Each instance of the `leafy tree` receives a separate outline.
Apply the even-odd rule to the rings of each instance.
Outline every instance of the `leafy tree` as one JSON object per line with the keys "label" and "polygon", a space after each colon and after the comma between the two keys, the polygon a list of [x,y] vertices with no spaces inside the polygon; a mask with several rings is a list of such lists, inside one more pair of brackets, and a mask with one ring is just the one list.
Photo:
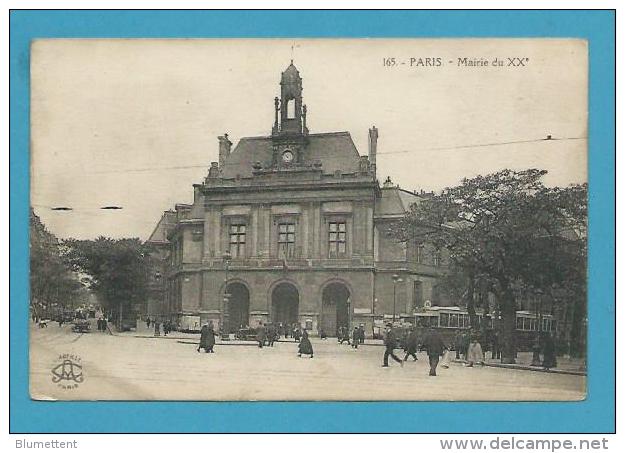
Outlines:
{"label": "leafy tree", "polygon": [[63,258],[59,241],[53,234],[49,232],[31,208],[29,221],[30,228],[30,300],[33,311],[38,315],[46,317],[52,315],[51,308],[53,304],[61,308],[68,308],[73,306],[75,301],[80,297],[80,292],[83,286]]}
{"label": "leafy tree", "polygon": [[464,180],[460,186],[446,189],[439,195],[429,197],[413,205],[405,218],[394,225],[396,236],[405,241],[417,238],[448,249],[452,267],[461,270],[467,281],[467,307],[472,311],[473,295],[476,285],[486,287],[496,294],[502,319],[502,362],[514,364],[517,297],[518,286],[528,286],[546,292],[555,287],[564,287],[574,281],[580,286],[585,286],[587,185],[575,185],[565,188],[550,188],[543,185],[541,179],[547,172],[543,170],[529,169],[524,171],[503,170],[496,173]]}
{"label": "leafy tree", "polygon": [[117,321],[120,328],[126,315],[134,314],[134,308],[145,300],[148,288],[149,248],[137,238],[112,239],[105,237],[99,237],[95,240],[83,240],[69,239],[63,242],[67,249],[66,256],[75,270],[90,275],[90,288],[95,291],[107,311],[112,314]]}

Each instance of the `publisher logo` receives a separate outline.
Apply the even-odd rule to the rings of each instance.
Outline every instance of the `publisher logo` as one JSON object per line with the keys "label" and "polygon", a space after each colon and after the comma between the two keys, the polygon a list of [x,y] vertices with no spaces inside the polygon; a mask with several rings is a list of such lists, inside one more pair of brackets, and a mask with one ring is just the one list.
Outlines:
{"label": "publisher logo", "polygon": [[77,388],[84,380],[83,370],[80,357],[73,354],[60,354],[57,360],[57,365],[53,367],[51,371],[52,377],[52,382],[56,384],[60,387],[68,390]]}

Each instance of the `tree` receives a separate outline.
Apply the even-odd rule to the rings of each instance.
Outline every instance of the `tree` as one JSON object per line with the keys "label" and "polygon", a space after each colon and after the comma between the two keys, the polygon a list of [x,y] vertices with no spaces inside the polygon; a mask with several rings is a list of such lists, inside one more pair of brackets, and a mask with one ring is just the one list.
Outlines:
{"label": "tree", "polygon": [[62,309],[73,307],[74,302],[78,297],[83,286],[68,264],[62,257],[61,247],[56,236],[49,232],[31,208],[30,215],[30,301],[32,309],[39,316],[47,317],[52,315],[52,305]]}
{"label": "tree", "polygon": [[122,321],[126,316],[134,313],[134,308],[143,302],[147,296],[148,282],[148,272],[150,261],[149,253],[150,249],[137,238],[112,239],[104,237],[100,237],[95,240],[83,240],[67,239],[63,244],[67,249],[66,256],[75,270],[90,275],[90,288],[95,291],[107,311],[112,314],[117,321],[118,327],[122,329]]}
{"label": "tree", "polygon": [[575,280],[581,286],[585,286],[585,236],[587,216],[587,184],[550,188],[544,186],[541,179],[547,172],[543,170],[529,169],[524,171],[503,170],[496,173],[464,180],[460,186],[445,189],[441,194],[426,198],[412,206],[405,218],[394,225],[395,234],[403,241],[418,238],[448,249],[452,267],[462,270],[467,279],[468,292],[472,294],[478,280],[483,282],[496,294],[502,319],[502,362],[514,364],[517,298],[515,289],[523,285],[547,291],[556,286],[564,286]]}

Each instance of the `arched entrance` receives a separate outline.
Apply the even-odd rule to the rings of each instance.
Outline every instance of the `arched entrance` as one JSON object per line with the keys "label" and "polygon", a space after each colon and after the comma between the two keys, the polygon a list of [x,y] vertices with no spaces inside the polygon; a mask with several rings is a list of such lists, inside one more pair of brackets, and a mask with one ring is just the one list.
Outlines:
{"label": "arched entrance", "polygon": [[239,328],[244,327],[249,325],[249,291],[245,285],[239,282],[233,282],[228,284],[226,289],[226,293],[230,294],[227,310],[227,320],[226,331],[232,333],[236,332]]}
{"label": "arched entrance", "polygon": [[298,322],[299,300],[299,293],[296,287],[292,283],[284,282],[277,285],[272,292],[272,321],[275,323],[280,323],[288,325]]}
{"label": "arched entrance", "polygon": [[350,294],[349,290],[345,284],[338,282],[329,283],[323,290],[322,295],[322,308],[321,327],[327,335],[336,335],[339,327],[349,327],[349,313],[350,309],[349,304]]}

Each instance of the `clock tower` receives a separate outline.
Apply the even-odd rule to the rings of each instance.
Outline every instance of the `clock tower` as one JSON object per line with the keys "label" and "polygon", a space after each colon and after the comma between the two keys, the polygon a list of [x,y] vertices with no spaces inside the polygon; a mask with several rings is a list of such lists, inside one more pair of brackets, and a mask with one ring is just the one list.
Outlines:
{"label": "clock tower", "polygon": [[290,64],[281,76],[281,96],[274,99],[274,107],[275,117],[272,132],[273,154],[273,167],[286,168],[306,165],[306,147],[308,140],[308,129],[306,124],[307,108],[303,103],[302,92],[302,79],[292,60]]}

